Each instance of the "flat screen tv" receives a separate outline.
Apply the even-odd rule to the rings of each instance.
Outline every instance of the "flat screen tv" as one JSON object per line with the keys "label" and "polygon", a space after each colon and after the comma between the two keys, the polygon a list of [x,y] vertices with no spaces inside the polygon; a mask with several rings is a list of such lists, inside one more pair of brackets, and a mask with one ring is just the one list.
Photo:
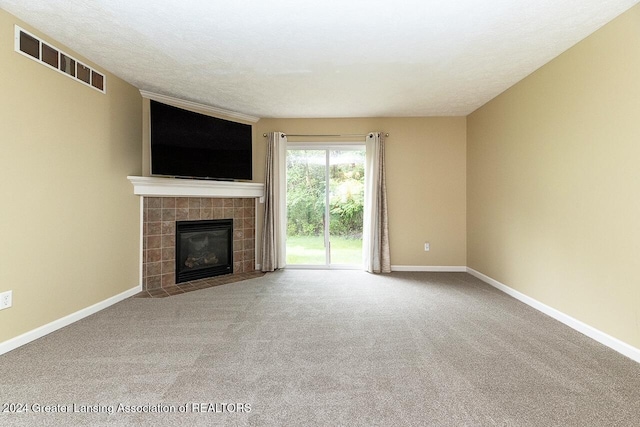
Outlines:
{"label": "flat screen tv", "polygon": [[156,175],[208,179],[235,180],[252,180],[252,129],[250,125],[220,119],[175,107],[151,100],[150,105],[151,139],[151,174]]}

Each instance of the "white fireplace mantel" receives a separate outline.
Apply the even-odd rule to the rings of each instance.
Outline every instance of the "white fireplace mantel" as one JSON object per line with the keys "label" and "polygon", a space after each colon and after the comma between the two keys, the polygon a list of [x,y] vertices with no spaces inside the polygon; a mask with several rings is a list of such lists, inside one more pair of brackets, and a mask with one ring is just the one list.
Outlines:
{"label": "white fireplace mantel", "polygon": [[158,197],[208,197],[231,198],[258,198],[262,199],[264,196],[264,184],[258,183],[185,179],[151,177],[127,176],[128,180],[134,185],[134,194],[141,196]]}

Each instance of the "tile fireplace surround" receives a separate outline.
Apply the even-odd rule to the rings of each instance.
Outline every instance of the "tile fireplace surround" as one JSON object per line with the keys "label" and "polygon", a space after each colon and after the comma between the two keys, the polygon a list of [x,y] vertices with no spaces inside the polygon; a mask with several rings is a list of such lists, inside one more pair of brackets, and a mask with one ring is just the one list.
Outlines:
{"label": "tile fireplace surround", "polygon": [[263,184],[224,182],[141,177],[128,177],[134,186],[134,193],[143,196],[141,205],[142,237],[142,256],[141,277],[143,290],[147,291],[175,286],[175,227],[176,221],[188,220],[233,219],[233,276],[253,272],[256,268],[256,252],[255,237],[257,200],[263,195]]}

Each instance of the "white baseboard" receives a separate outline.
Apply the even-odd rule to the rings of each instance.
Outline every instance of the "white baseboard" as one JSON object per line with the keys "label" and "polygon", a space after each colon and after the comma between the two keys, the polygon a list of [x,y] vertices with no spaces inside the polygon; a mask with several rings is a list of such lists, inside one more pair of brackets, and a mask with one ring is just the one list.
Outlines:
{"label": "white baseboard", "polygon": [[464,266],[419,266],[397,265],[392,265],[391,268],[392,271],[415,272],[467,272],[467,268]]}
{"label": "white baseboard", "polygon": [[575,330],[614,350],[635,361],[640,363],[640,349],[634,347],[591,326],[532,298],[489,277],[471,268],[467,268],[467,272],[472,275],[505,293],[513,297],[539,311],[561,322]]}
{"label": "white baseboard", "polygon": [[128,290],[71,314],[25,333],[16,337],[0,343],[0,355],[4,354],[19,347],[82,319],[91,315],[134,295],[142,291],[142,286],[140,285]]}

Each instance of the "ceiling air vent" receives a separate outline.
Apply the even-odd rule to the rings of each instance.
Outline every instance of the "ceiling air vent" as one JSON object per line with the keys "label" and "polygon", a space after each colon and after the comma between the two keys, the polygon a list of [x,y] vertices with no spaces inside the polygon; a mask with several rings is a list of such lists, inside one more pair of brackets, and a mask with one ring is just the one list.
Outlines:
{"label": "ceiling air vent", "polygon": [[92,68],[85,65],[59,49],[41,40],[37,37],[21,28],[15,25],[15,51],[46,66],[59,72],[101,92],[106,94],[106,77]]}

